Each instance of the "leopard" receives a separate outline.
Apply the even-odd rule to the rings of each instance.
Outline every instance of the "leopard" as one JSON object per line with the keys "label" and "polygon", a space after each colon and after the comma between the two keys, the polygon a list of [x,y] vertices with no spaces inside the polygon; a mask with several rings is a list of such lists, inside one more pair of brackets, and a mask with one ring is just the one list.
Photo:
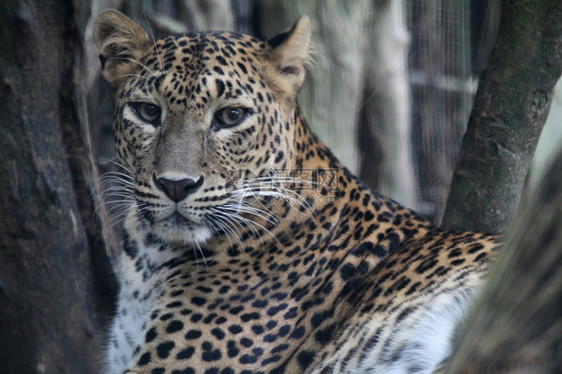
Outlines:
{"label": "leopard", "polygon": [[115,269],[120,287],[105,349],[105,373],[165,374],[292,373],[430,373],[442,367],[450,354],[454,338],[484,281],[501,240],[496,234],[443,230],[425,218],[370,188],[348,170],[310,129],[297,100],[311,61],[311,21],[305,14],[290,28],[265,41],[252,36],[231,32],[190,32],[153,40],[142,27],[118,11],[108,10],[98,15],[93,28],[94,40],[99,52],[102,76],[115,92],[114,143],[120,169],[123,222],[122,244]]}

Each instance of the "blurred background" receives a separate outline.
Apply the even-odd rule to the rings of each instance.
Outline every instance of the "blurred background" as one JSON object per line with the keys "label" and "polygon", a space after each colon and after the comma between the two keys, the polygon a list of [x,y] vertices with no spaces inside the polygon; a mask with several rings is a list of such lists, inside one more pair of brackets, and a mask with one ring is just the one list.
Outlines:
{"label": "blurred background", "polygon": [[[143,26],[155,39],[174,33],[204,30],[230,30],[248,34],[267,40],[292,25],[302,13],[311,17],[315,63],[309,71],[299,101],[312,129],[333,151],[346,166],[373,188],[422,214],[439,225],[444,211],[452,175],[478,84],[478,76],[485,65],[496,37],[500,18],[500,0],[326,0],[322,1],[256,0],[93,0],[92,5],[92,20],[102,11],[109,8],[118,9]],[[97,53],[89,32],[87,48],[90,69],[88,106],[97,162],[102,172],[108,170],[114,157],[112,135],[113,94],[99,76]],[[538,146],[532,168],[527,178],[527,190],[533,187],[562,136],[562,85],[558,82],[550,116]]]}

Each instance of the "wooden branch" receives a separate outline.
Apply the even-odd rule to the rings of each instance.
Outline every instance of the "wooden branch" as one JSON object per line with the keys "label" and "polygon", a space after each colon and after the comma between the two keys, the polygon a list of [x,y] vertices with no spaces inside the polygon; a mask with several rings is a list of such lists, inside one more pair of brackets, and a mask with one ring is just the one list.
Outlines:
{"label": "wooden branch", "polygon": [[487,67],[483,72],[453,178],[442,226],[446,228],[502,232],[509,226],[515,216],[526,176],[543,126],[548,115],[555,85],[562,72],[562,3],[558,0],[512,0],[502,2],[502,17],[498,38]]}

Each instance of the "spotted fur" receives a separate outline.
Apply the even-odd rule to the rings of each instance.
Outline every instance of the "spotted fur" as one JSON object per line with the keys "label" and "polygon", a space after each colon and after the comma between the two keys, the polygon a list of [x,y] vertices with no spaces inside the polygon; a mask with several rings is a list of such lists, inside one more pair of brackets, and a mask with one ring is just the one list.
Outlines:
{"label": "spotted fur", "polygon": [[124,244],[117,271],[121,288],[107,349],[107,373],[185,374],[190,373],[429,373],[448,356],[453,333],[479,289],[497,238],[478,233],[444,231],[434,227],[414,212],[376,193],[352,175],[310,131],[295,99],[304,79],[310,31],[308,18],[302,17],[291,29],[266,42],[244,35],[223,32],[180,34],[152,42],[140,27],[118,12],[108,11],[98,17],[94,30],[104,77],[116,90],[115,141],[119,161],[126,171],[120,193],[127,199]]}

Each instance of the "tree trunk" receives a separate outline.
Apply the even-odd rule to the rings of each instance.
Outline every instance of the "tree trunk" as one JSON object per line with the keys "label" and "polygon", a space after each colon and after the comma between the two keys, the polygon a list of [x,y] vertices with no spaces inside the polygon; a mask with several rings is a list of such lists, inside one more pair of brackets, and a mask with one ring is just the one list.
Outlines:
{"label": "tree trunk", "polygon": [[528,207],[515,224],[489,279],[488,284],[465,324],[466,328],[456,349],[447,372],[468,374],[491,373],[545,374],[562,372],[562,232],[559,227],[562,214],[562,152],[559,152]]}
{"label": "tree trunk", "polygon": [[89,1],[27,1],[7,0],[0,3],[0,73],[2,96],[0,103],[0,209],[3,213],[0,226],[0,373],[93,373],[99,360],[101,321],[105,321],[110,307],[107,293],[112,291],[111,273],[105,252],[105,240],[110,237],[100,235],[102,229],[93,214],[98,191],[94,179],[96,171],[93,165],[83,92],[78,82],[82,82],[83,32],[89,17]]}
{"label": "tree trunk", "polygon": [[442,226],[448,228],[501,232],[508,228],[516,213],[524,182],[543,126],[548,115],[554,87],[562,71],[562,7],[559,0],[512,0],[502,2],[502,17],[498,38],[487,67],[482,76],[454,175]]}

